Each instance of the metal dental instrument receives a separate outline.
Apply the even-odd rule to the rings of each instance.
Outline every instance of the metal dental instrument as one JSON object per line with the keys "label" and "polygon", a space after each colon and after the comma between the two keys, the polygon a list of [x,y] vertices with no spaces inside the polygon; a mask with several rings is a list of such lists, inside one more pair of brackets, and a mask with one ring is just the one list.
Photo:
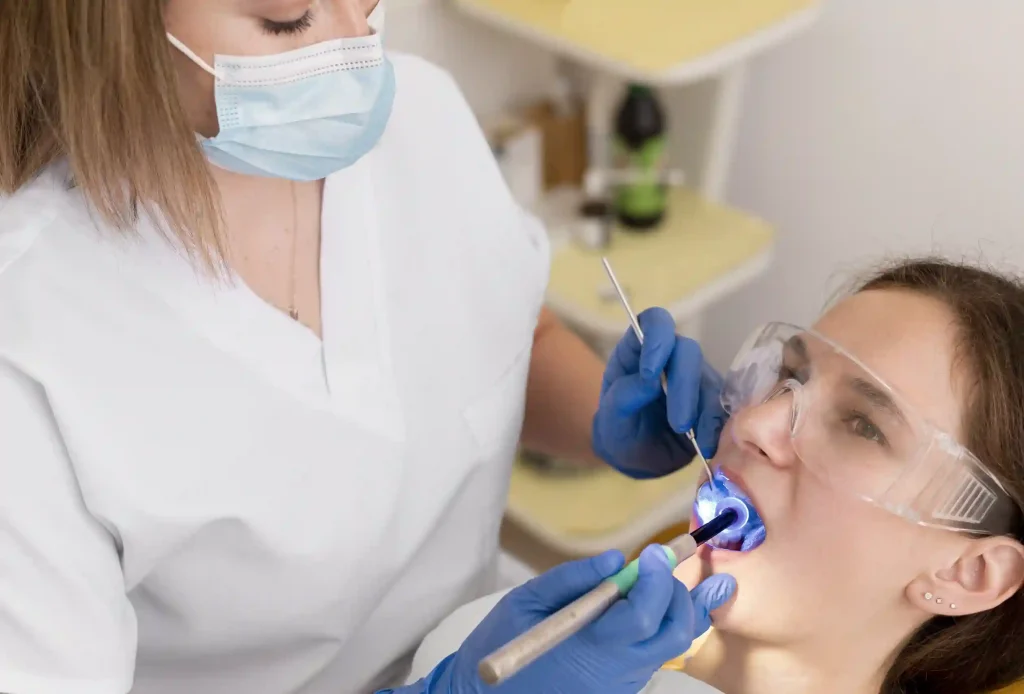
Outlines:
{"label": "metal dental instrument", "polygon": [[[637,580],[640,560],[634,560],[617,574],[538,624],[482,660],[479,665],[479,673],[484,682],[491,685],[500,684],[599,617],[613,604],[628,593]],[[729,508],[692,533],[680,536],[664,547],[669,562],[674,567],[694,554],[697,548],[726,530],[741,518],[737,510]],[[601,260],[642,346],[644,339],[643,331],[606,257]],[[708,462],[702,453],[691,429],[687,435],[708,476],[710,483],[714,486],[714,478]],[[661,378],[662,389],[667,393],[667,379],[663,372]]]}
{"label": "metal dental instrument", "polygon": [[[482,660],[477,671],[484,682],[493,686],[500,684],[598,618],[617,601],[627,594],[636,582],[639,574],[639,558],[590,591],[511,641]],[[730,508],[690,534],[681,535],[667,545],[662,546],[671,566],[674,567],[694,554],[699,546],[726,530],[740,518],[737,511]]]}
{"label": "metal dental instrument", "polygon": [[[642,346],[644,342],[644,335],[637,318],[607,258],[602,256],[602,262],[606,272],[613,285],[622,305],[628,316],[634,332]],[[711,469],[697,442],[693,429],[689,429],[686,435],[703,465],[709,481],[713,483],[714,477]],[[663,391],[668,395],[667,378],[663,371],[660,378]]]}

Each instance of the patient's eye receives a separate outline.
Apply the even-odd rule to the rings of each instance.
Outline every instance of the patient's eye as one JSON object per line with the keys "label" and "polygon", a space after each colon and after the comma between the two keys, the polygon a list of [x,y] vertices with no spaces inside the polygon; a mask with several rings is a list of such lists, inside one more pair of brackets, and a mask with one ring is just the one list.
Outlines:
{"label": "patient's eye", "polygon": [[842,420],[852,433],[856,436],[883,446],[888,446],[888,442],[885,436],[882,432],[872,421],[867,415],[856,411],[850,411]]}

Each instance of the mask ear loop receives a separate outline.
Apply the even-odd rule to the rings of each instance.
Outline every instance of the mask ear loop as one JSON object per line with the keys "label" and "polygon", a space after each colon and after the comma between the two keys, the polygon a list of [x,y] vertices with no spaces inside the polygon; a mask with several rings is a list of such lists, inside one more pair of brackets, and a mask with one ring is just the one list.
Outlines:
{"label": "mask ear loop", "polygon": [[168,32],[166,35],[170,43],[199,67],[220,81],[225,81],[224,77],[189,48],[182,42]]}

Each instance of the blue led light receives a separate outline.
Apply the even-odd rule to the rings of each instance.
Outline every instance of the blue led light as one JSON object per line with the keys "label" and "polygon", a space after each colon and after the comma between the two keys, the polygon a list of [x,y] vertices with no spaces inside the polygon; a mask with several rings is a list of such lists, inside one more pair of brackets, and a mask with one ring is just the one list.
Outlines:
{"label": "blue led light", "polygon": [[737,551],[749,551],[761,545],[766,538],[766,531],[762,520],[751,501],[735,483],[719,469],[715,471],[713,480],[702,484],[697,491],[694,507],[694,513],[698,527],[703,525],[728,509],[734,509],[739,515],[737,522],[708,542],[713,548]]}

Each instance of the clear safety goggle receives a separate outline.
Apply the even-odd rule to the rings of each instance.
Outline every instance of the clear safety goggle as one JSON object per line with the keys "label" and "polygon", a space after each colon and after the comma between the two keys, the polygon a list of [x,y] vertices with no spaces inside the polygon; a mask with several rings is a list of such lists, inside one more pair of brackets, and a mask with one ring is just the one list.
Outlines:
{"label": "clear safety goggle", "polygon": [[792,445],[801,462],[837,490],[847,491],[915,523],[957,531],[997,535],[1013,532],[1019,511],[1000,483],[969,450],[921,416],[897,392],[841,346],[814,331],[782,323],[770,323],[755,331],[740,351],[725,378],[721,398],[724,409],[733,417],[752,406],[786,406]]}

